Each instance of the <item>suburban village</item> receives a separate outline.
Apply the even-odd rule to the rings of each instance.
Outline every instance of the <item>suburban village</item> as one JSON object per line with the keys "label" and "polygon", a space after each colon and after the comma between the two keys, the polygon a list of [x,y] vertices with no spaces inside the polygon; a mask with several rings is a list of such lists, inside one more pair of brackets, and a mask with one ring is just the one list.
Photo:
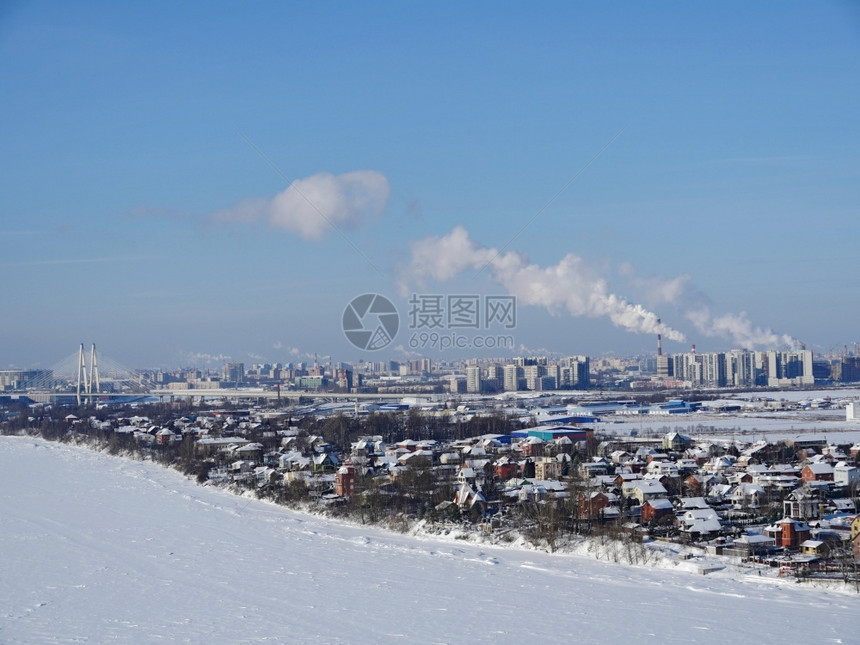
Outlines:
{"label": "suburban village", "polygon": [[[1,433],[38,435],[47,439],[81,443],[119,455],[152,459],[181,470],[203,485],[215,485],[282,504],[404,531],[419,525],[427,532],[460,534],[501,544],[521,537],[536,547],[556,551],[585,536],[624,547],[622,559],[634,563],[648,558],[647,544],[684,544],[685,559],[704,554],[734,559],[759,568],[768,575],[840,580],[860,589],[860,516],[857,512],[860,492],[860,442],[843,443],[821,434],[804,438],[707,440],[677,431],[608,433],[594,428],[596,418],[707,412],[708,402],[667,401],[649,406],[631,400],[562,407],[521,409],[516,417],[499,408],[443,404],[421,407],[401,403],[315,404],[292,408],[189,405],[155,405],[64,408],[38,405],[7,411]],[[788,413],[794,404],[781,404]]]}

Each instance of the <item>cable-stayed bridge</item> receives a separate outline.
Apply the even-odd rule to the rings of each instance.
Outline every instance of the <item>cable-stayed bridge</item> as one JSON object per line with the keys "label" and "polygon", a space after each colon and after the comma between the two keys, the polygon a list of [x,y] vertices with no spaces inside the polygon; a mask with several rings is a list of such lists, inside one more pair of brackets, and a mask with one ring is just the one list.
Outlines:
{"label": "cable-stayed bridge", "polygon": [[96,351],[96,347],[93,343],[87,351],[82,343],[78,350],[46,369],[19,371],[10,370],[6,371],[8,383],[4,384],[8,393],[25,394],[37,400],[52,399],[74,395],[79,404],[85,401],[90,402],[99,397],[136,396],[146,396],[157,387],[156,383],[146,378],[144,371],[127,368],[116,361]]}

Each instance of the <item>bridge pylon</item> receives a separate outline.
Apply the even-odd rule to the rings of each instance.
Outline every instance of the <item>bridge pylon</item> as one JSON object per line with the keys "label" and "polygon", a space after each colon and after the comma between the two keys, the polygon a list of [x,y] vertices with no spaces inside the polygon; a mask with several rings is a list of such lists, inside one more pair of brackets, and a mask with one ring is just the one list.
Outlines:
{"label": "bridge pylon", "polygon": [[76,381],[76,394],[77,404],[81,406],[82,400],[82,384],[83,386],[84,396],[91,404],[94,392],[97,395],[100,391],[100,380],[97,361],[96,347],[94,343],[91,345],[89,367],[89,372],[87,364],[83,342],[79,348]]}

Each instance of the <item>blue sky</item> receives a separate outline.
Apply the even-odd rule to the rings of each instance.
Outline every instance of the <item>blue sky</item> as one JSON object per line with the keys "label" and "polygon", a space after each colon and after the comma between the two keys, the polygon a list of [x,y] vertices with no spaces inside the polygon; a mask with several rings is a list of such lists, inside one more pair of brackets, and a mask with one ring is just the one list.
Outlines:
{"label": "blue sky", "polygon": [[[802,341],[819,353],[858,340],[857,257],[860,154],[857,71],[860,67],[860,11],[855,4],[834,2],[695,3],[547,3],[535,8],[519,3],[253,3],[10,3],[0,8],[0,129],[0,235],[4,314],[0,319],[0,366],[51,365],[86,341],[128,366],[216,365],[221,359],[285,361],[315,353],[345,359],[407,357],[409,329],[381,352],[359,352],[341,332],[341,314],[353,295],[384,293],[406,314],[408,293],[517,295],[516,347],[595,355],[654,351],[654,316],[661,316],[667,351],[716,350]],[[487,258],[504,249],[492,267],[479,271]]]}

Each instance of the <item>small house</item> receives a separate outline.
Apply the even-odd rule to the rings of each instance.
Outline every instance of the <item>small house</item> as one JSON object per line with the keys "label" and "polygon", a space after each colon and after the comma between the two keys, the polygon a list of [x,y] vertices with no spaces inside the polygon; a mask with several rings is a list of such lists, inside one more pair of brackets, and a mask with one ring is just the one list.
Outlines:
{"label": "small house", "polygon": [[335,493],[342,497],[348,497],[353,494],[355,486],[355,468],[350,464],[345,464],[338,469],[335,479]]}
{"label": "small house", "polygon": [[827,481],[832,482],[834,479],[834,469],[830,464],[822,462],[817,462],[813,463],[807,463],[801,471],[801,478],[804,482],[819,481]]}
{"label": "small house", "polygon": [[829,555],[830,549],[828,545],[824,541],[812,539],[808,539],[800,544],[801,553],[808,555],[812,555],[822,557],[826,557]]}
{"label": "small house", "polygon": [[657,522],[673,516],[674,508],[672,504],[668,499],[662,498],[654,498],[646,501],[641,508],[641,518],[642,522]]}
{"label": "small house", "polygon": [[810,528],[806,523],[790,518],[784,518],[765,529],[765,534],[769,537],[773,538],[777,547],[797,549],[805,541],[810,538]]}
{"label": "small house", "polygon": [[622,485],[622,494],[627,498],[634,498],[642,504],[649,500],[667,496],[667,491],[659,480],[651,479],[639,479],[626,482]]}
{"label": "small house", "polygon": [[167,428],[163,428],[155,433],[156,443],[159,445],[168,445],[174,441],[176,436],[174,432]]}

